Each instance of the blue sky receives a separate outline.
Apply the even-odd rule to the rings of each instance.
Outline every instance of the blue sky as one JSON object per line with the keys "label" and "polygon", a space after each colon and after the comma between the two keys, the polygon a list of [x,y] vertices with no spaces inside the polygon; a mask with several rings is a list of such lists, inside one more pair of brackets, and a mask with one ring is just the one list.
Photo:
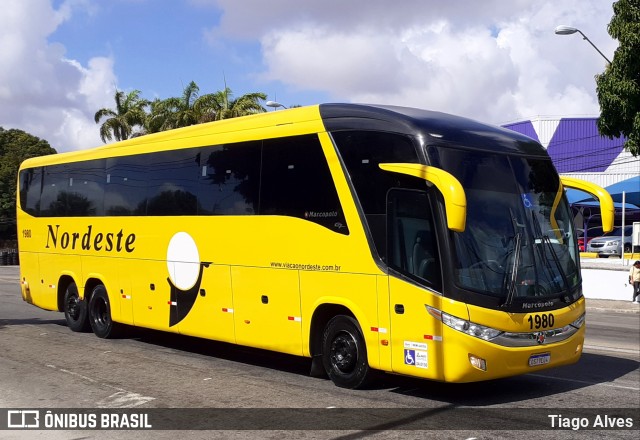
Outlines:
{"label": "blue sky", "polygon": [[314,1],[278,0],[3,0],[0,15],[0,127],[21,129],[47,140],[60,152],[102,145],[93,116],[100,107],[112,107],[115,90],[140,90],[146,99],[179,96],[187,82],[194,80],[204,94],[221,90],[226,82],[236,95],[259,91],[288,106],[332,102],[365,102],[412,106],[453,113],[496,124],[543,115],[597,115],[594,76],[604,69],[604,59],[577,35],[557,36],[553,31],[558,24],[577,26],[610,58],[618,44],[605,32],[612,15],[610,0],[447,0],[405,0],[397,3],[386,0],[321,0]]}
{"label": "blue sky", "polygon": [[[179,95],[185,85],[194,80],[204,92],[212,92],[224,88],[225,78],[229,87],[241,93],[252,91],[263,91],[273,96],[280,92],[282,97],[287,87],[272,81],[268,82],[260,81],[257,73],[264,68],[260,54],[260,45],[258,41],[228,40],[220,38],[215,42],[209,41],[206,34],[220,22],[222,11],[214,5],[199,4],[181,0],[139,1],[116,0],[96,2],[87,10],[79,9],[74,19],[64,23],[50,36],[49,40],[63,42],[67,57],[78,60],[84,66],[95,56],[111,57],[115,60],[114,67],[120,87],[128,90],[138,88],[147,97],[166,97]],[[53,3],[55,8],[65,2],[60,0]]]}

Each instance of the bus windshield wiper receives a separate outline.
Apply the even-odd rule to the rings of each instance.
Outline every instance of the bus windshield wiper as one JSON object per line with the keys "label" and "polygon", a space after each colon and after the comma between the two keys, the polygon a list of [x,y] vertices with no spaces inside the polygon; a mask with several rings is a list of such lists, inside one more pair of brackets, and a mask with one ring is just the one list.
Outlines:
{"label": "bus windshield wiper", "polygon": [[[542,235],[541,238],[542,243],[546,245],[551,252],[552,258],[563,281],[567,295],[569,295],[570,285],[559,258],[554,248],[548,235]],[[563,298],[567,298],[566,294]]]}
{"label": "bus windshield wiper", "polygon": [[521,248],[522,234],[519,232],[514,235],[514,250],[513,261],[509,283],[507,296],[504,302],[500,306],[505,307],[511,305],[513,301],[515,294],[517,277],[520,258],[521,252]]}
{"label": "bus windshield wiper", "polygon": [[542,256],[543,260],[548,260],[544,257],[546,254],[544,248],[549,248],[552,259],[563,281],[565,287],[565,291],[569,294],[570,286],[569,282],[563,269],[559,258],[548,235],[542,233],[541,227],[539,222],[534,213],[532,211],[532,220],[536,230],[536,234],[538,235],[535,239],[540,241],[543,247]]}

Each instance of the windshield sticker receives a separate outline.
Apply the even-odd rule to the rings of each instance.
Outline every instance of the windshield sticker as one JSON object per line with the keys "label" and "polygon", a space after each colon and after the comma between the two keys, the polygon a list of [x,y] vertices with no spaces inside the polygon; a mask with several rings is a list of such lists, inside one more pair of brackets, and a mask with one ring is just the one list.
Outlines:
{"label": "windshield sticker", "polygon": [[532,201],[533,197],[529,194],[522,194],[523,204],[527,209],[533,209],[534,207],[534,205]]}
{"label": "windshield sticker", "polygon": [[408,349],[404,349],[404,361],[405,365],[414,366],[420,368],[428,368],[428,355],[427,351],[414,350]]}
{"label": "windshield sticker", "polygon": [[407,349],[422,350],[426,350],[429,348],[428,347],[427,343],[419,342],[408,341],[404,341],[404,348]]}

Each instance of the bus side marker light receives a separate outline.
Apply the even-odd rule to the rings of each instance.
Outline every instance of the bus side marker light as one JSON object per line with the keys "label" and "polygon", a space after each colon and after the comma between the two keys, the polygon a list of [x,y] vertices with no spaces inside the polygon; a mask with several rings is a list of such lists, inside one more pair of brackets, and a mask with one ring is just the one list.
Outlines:
{"label": "bus side marker light", "polygon": [[424,339],[427,340],[431,340],[441,342],[442,340],[442,336],[430,335],[424,335]]}
{"label": "bus side marker light", "polygon": [[56,285],[52,284],[47,287],[54,289],[55,287],[56,289]]}
{"label": "bus side marker light", "polygon": [[122,298],[125,299],[131,299],[131,296],[130,295],[122,294]]}
{"label": "bus side marker light", "polygon": [[297,322],[301,322],[301,317],[288,316],[288,320],[291,321]]}
{"label": "bus side marker light", "polygon": [[471,354],[469,354],[469,360],[472,366],[480,370],[485,371],[486,371],[486,361],[483,359],[475,356]]}
{"label": "bus side marker light", "polygon": [[385,334],[387,333],[387,329],[385,328],[371,327],[371,331]]}
{"label": "bus side marker light", "polygon": [[384,340],[384,339],[380,341],[381,343],[381,345],[386,346],[390,345],[389,344],[389,341],[388,340]]}
{"label": "bus side marker light", "polygon": [[252,322],[249,320],[244,320],[245,325],[246,324],[250,324]]}
{"label": "bus side marker light", "polygon": [[222,308],[222,312],[229,313],[233,313],[233,309],[231,308]]}
{"label": "bus side marker light", "polygon": [[177,306],[177,302],[173,301],[168,301],[168,305],[173,306]]}

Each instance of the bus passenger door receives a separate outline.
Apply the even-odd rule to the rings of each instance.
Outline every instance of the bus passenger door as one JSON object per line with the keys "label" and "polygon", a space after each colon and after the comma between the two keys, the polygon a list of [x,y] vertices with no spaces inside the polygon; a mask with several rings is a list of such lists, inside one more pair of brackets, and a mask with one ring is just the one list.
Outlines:
{"label": "bus passenger door", "polygon": [[394,189],[389,191],[387,201],[387,232],[388,236],[387,257],[389,268],[389,303],[390,323],[391,365],[394,372],[435,379],[441,379],[442,323],[428,314],[427,306],[439,306],[441,302],[441,265],[435,231],[427,194],[423,191]]}
{"label": "bus passenger door", "polygon": [[274,269],[250,267],[231,267],[232,277],[236,339],[238,344],[268,349],[291,354],[302,355],[301,306],[300,301],[298,270]]}

